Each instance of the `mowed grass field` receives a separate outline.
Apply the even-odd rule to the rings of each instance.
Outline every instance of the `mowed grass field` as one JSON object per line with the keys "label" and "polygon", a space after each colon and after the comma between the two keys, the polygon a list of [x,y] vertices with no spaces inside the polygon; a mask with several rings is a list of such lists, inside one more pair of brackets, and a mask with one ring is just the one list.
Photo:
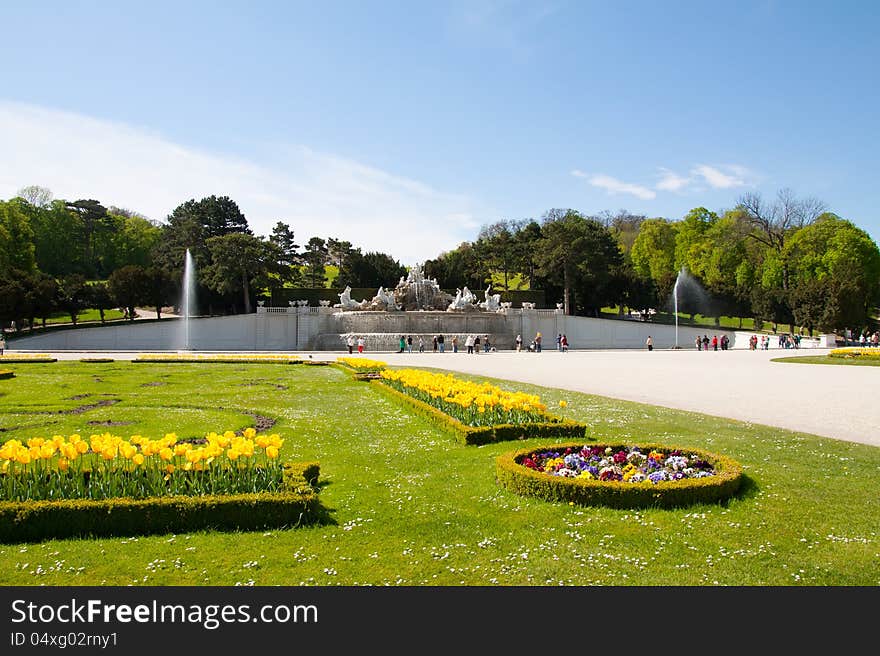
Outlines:
{"label": "mowed grass field", "polygon": [[52,540],[40,543],[0,545],[0,585],[353,585],[440,586],[513,585],[877,586],[880,582],[880,497],[877,493],[880,457],[878,448],[684,412],[502,381],[500,387],[538,393],[555,413],[587,423],[595,440],[649,441],[696,447],[728,455],[743,464],[748,477],[744,490],[728,503],[669,510],[624,510],[556,504],[517,496],[498,487],[494,479],[495,456],[520,447],[548,445],[548,439],[474,447],[462,445],[438,426],[334,367],[267,364],[161,364],[59,362],[3,365],[17,375],[0,383],[0,440],[109,431],[122,435],[201,437],[207,432],[259,426],[284,437],[283,457],[321,462],[321,499],[331,519],[327,524],[261,532],[209,532],[110,539]]}

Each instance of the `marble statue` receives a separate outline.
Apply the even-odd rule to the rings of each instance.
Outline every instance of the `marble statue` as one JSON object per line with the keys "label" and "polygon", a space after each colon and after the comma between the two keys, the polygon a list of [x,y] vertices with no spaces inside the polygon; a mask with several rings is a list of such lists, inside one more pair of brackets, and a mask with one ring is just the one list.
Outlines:
{"label": "marble statue", "polygon": [[394,292],[384,290],[386,289],[381,285],[376,294],[369,305],[369,309],[378,310],[384,310],[391,311],[400,309],[395,300]]}
{"label": "marble statue", "polygon": [[484,293],[485,300],[479,304],[480,308],[488,312],[496,312],[501,309],[500,294],[491,294],[490,296],[491,285],[488,286]]}
{"label": "marble statue", "polygon": [[340,308],[344,310],[357,310],[364,309],[365,301],[357,302],[351,298],[351,286],[346,286],[343,292],[339,294],[340,299],[340,303],[334,305],[335,308]]}
{"label": "marble statue", "polygon": [[447,308],[447,311],[464,311],[476,309],[475,303],[476,298],[472,292],[466,286],[462,289],[457,288],[456,295]]}

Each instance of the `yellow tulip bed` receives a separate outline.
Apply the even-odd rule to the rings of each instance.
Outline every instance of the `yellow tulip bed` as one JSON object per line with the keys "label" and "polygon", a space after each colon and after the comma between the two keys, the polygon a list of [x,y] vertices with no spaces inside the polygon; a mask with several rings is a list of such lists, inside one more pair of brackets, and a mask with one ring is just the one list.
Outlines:
{"label": "yellow tulip bed", "polygon": [[355,357],[338,357],[337,362],[341,363],[357,371],[362,372],[379,371],[386,368],[387,364],[383,361],[374,360],[365,358]]}
{"label": "yellow tulip bed", "polygon": [[172,432],[157,440],[135,434],[127,439],[107,433],[91,435],[87,440],[77,434],[66,436],[56,435],[49,439],[33,438],[24,443],[15,439],[5,442],[0,449],[0,499],[11,501],[70,499],[105,499],[123,497],[134,499],[173,495],[216,495],[280,491],[283,483],[283,466],[278,458],[284,440],[277,435],[257,435],[253,428],[247,428],[240,437],[229,431],[219,434],[211,431],[199,444],[181,440]]}
{"label": "yellow tulip bed", "polygon": [[14,376],[14,372],[10,370],[0,369],[0,380],[5,379],[13,378]]}
{"label": "yellow tulip bed", "polygon": [[456,379],[452,374],[439,374],[411,369],[387,370],[380,372],[383,382],[398,390],[438,409],[468,426],[477,427],[501,424],[519,424],[548,421],[554,419],[547,411],[546,406],[537,395],[531,395],[519,392],[508,392],[488,383],[478,383]]}
{"label": "yellow tulip bed", "polygon": [[829,353],[830,357],[844,358],[875,359],[880,360],[880,348],[872,347],[849,347],[833,349]]}
{"label": "yellow tulip bed", "polygon": [[224,354],[220,355],[202,354],[142,354],[131,361],[137,363],[188,363],[192,362],[203,363],[268,363],[291,364],[301,363],[302,359],[298,356],[274,354]]}
{"label": "yellow tulip bed", "polygon": [[31,354],[5,353],[0,356],[0,363],[41,363],[56,362],[57,359],[48,354]]}

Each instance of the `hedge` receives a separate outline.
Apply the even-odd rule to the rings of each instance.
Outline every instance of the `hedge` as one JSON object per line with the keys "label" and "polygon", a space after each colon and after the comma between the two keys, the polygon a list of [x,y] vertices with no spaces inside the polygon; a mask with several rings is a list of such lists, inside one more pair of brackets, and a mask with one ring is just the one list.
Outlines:
{"label": "hedge", "polygon": [[519,463],[522,458],[538,451],[582,447],[584,443],[574,442],[519,450],[503,454],[496,459],[496,482],[506,489],[517,494],[558,502],[573,502],[581,505],[619,508],[680,507],[701,503],[714,503],[731,497],[739,490],[743,477],[742,466],[730,458],[696,449],[657,444],[605,444],[592,446],[609,446],[614,450],[636,446],[643,450],[658,449],[668,450],[679,448],[684,452],[697,454],[712,464],[716,474],[708,477],[656,483],[628,483],[620,481],[603,481],[561,477],[533,470]]}
{"label": "hedge", "polygon": [[545,437],[590,439],[586,435],[587,425],[569,420],[562,420],[558,422],[541,422],[518,424],[503,424],[480,427],[468,426],[438,409],[426,403],[390,387],[379,380],[370,380],[371,384],[393,398],[402,400],[411,405],[417,412],[453,432],[461,443],[468,445],[478,445],[496,442]]}
{"label": "hedge", "polygon": [[78,361],[85,363],[105,363],[114,362],[114,358],[82,358]]}
{"label": "hedge", "polygon": [[0,370],[0,379],[6,379],[13,378],[15,375],[13,371],[9,370]]}
{"label": "hedge", "polygon": [[46,355],[35,356],[17,355],[9,355],[5,354],[0,357],[0,363],[14,363],[18,364],[33,363],[52,363],[57,361],[57,358]]}
{"label": "hedge", "polygon": [[312,524],[322,520],[325,514],[314,489],[319,475],[319,464],[315,462],[286,464],[284,473],[285,491],[278,493],[254,493],[233,495],[156,497],[147,499],[69,500],[16,502],[0,501],[0,542],[5,543],[76,537],[103,537],[177,533],[199,530],[258,530]]}

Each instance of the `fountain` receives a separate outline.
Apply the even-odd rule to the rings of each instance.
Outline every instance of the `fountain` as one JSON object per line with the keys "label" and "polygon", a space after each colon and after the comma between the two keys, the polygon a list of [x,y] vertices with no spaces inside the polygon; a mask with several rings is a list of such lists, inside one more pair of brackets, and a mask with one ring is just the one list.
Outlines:
{"label": "fountain", "polygon": [[678,318],[678,292],[681,279],[685,271],[683,265],[677,276],[673,290],[674,307],[675,327],[675,342],[674,349],[680,349],[679,341]]}
{"label": "fountain", "polygon": [[182,294],[181,311],[183,318],[183,350],[190,351],[190,324],[189,320],[195,303],[195,263],[189,249],[186,250],[184,269],[182,284]]}

